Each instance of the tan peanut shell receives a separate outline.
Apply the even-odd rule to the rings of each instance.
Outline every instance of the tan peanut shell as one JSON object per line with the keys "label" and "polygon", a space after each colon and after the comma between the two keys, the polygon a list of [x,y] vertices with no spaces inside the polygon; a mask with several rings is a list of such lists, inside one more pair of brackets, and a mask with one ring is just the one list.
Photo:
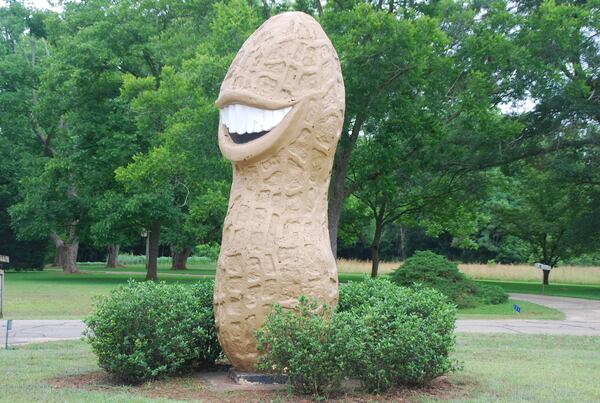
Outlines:
{"label": "tan peanut shell", "polygon": [[339,61],[334,48],[319,24],[311,16],[298,12],[288,12],[272,17],[256,30],[244,44],[233,61],[222,84],[217,106],[221,109],[229,105],[238,104],[273,110],[291,106],[291,110],[279,124],[261,137],[243,144],[235,144],[222,120],[219,125],[219,146],[224,156],[233,162],[233,177],[228,210],[224,224],[221,250],[216,274],[214,303],[216,323],[220,342],[227,357],[237,370],[253,371],[259,355],[256,349],[255,332],[264,322],[272,304],[278,303],[287,308],[293,308],[301,295],[317,298],[321,302],[333,305],[337,302],[338,284],[336,263],[330,248],[327,214],[327,194],[334,154],[344,120],[344,88]]}

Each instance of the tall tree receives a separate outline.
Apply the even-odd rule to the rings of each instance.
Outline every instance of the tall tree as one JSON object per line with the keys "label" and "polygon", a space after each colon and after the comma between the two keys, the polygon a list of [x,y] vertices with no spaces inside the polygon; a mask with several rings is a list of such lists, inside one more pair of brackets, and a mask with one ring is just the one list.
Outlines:
{"label": "tall tree", "polygon": [[[497,200],[494,204],[495,217],[505,230],[527,242],[532,258],[553,268],[557,266],[561,260],[565,260],[583,253],[596,251],[600,240],[600,186],[598,169],[594,165],[598,162],[597,153],[594,159],[580,151],[538,158],[530,164],[524,165],[514,172],[505,185],[511,188],[504,199]],[[550,271],[543,271],[543,284],[548,284]]]}
{"label": "tall tree", "polygon": [[156,226],[162,226],[163,237],[172,247],[174,269],[185,268],[185,260],[194,246],[201,242],[220,240],[220,226],[225,213],[227,186],[230,180],[230,169],[220,156],[217,143],[218,111],[214,104],[220,84],[239,47],[260,22],[257,12],[245,2],[234,0],[227,4],[217,3],[214,7],[214,19],[210,22],[208,32],[199,45],[194,58],[182,62],[181,68],[166,66],[162,70],[159,88],[152,87],[147,79],[130,78],[124,88],[124,96],[131,96],[131,104],[137,119],[138,131],[154,139],[152,147],[145,153],[138,154],[132,163],[117,171],[117,178],[127,189],[129,197],[153,201],[146,211]]}

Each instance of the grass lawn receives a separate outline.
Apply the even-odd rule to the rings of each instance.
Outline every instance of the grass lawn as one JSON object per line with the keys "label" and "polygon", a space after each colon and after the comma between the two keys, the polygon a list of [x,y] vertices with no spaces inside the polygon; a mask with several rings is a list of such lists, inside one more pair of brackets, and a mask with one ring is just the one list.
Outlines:
{"label": "grass lawn", "polygon": [[[64,274],[59,271],[44,271],[40,272],[6,272],[5,282],[4,313],[6,319],[81,319],[91,311],[94,296],[108,294],[110,290],[126,282],[130,279],[144,280],[144,272],[136,275],[126,274],[109,274],[101,273],[79,274]],[[194,282],[203,280],[207,277],[195,277],[174,275],[162,277],[165,281]]]}
{"label": "grass lawn", "polygon": [[[11,319],[76,319],[83,318],[91,311],[94,296],[108,294],[110,290],[130,279],[143,280],[145,275],[144,265],[131,265],[117,269],[108,269],[102,264],[80,264],[80,274],[64,274],[59,270],[49,269],[39,272],[6,272],[5,286],[4,311],[5,317]],[[199,263],[190,266],[186,271],[171,271],[169,265],[159,265],[159,278],[164,281],[189,283],[215,277],[215,263]],[[553,295],[595,299],[600,299],[600,286],[592,286],[552,284],[546,288],[546,295]],[[479,307],[472,310],[460,310],[461,318],[489,318],[514,316],[511,303]],[[523,302],[518,304],[523,308],[521,317],[529,319],[548,319],[559,318],[560,314],[556,311],[533,304]],[[509,292],[516,292],[537,294],[541,293],[541,285],[533,283],[485,281],[488,283],[500,285]],[[367,277],[362,273],[339,273],[339,282],[359,281]]]}
{"label": "grass lawn", "polygon": [[[528,302],[509,299],[506,303],[494,305],[485,305],[473,308],[459,309],[459,319],[526,319],[549,320],[561,320],[565,319],[565,315],[561,311],[540,305]],[[521,309],[520,315],[514,311],[513,304],[517,304]]]}
{"label": "grass lawn", "polygon": [[[464,371],[448,376],[453,387],[443,395],[453,401],[467,401],[479,402],[502,401],[574,402],[600,401],[600,384],[597,377],[600,372],[600,337],[517,335],[462,334],[458,336],[455,357],[464,362]],[[95,357],[84,342],[55,342],[24,346],[14,350],[0,351],[0,401],[53,401],[80,402],[130,401],[134,402],[186,400],[221,401],[288,401],[289,397],[282,392],[229,392],[211,391],[198,376],[191,375],[148,383],[137,387],[116,385],[106,381],[96,363]],[[417,394],[413,400],[429,401],[434,400],[427,394],[421,396]],[[375,399],[385,400],[385,395]],[[71,387],[56,387],[66,384]]]}
{"label": "grass lawn", "polygon": [[[596,285],[585,285],[565,284],[552,283],[544,288],[544,295],[569,297],[591,299],[600,300],[600,286]],[[478,282],[489,284],[499,285],[508,292],[514,293],[537,294],[542,294],[542,288],[541,283],[525,282],[512,282],[483,280],[478,280]]]}
{"label": "grass lawn", "polygon": [[[600,401],[600,383],[598,379],[600,372],[600,337],[524,335],[487,334],[460,334],[458,338],[456,357],[464,362],[465,371],[451,376],[453,383],[469,385],[475,384],[468,398],[470,402],[513,401],[547,402],[584,402]],[[460,398],[453,401],[463,401],[468,399]]]}
{"label": "grass lawn", "polygon": [[[143,280],[145,275],[145,268],[141,265],[130,265],[121,269],[107,269],[101,264],[91,265],[83,264],[79,266],[82,273],[76,274],[64,274],[59,270],[50,270],[27,272],[6,272],[5,282],[4,315],[6,319],[77,319],[82,318],[91,312],[94,296],[108,294],[110,290],[126,282],[130,279]],[[171,271],[168,265],[159,266],[159,279],[168,282],[177,282],[190,283],[214,278],[215,269],[214,263],[195,265],[184,271]],[[340,273],[339,278],[340,282],[363,279],[364,275],[360,274],[346,274]]]}

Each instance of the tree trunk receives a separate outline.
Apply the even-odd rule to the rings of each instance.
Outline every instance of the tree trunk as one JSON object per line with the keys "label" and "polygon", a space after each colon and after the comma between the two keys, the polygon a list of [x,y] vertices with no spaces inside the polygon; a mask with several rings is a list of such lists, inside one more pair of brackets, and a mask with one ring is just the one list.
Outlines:
{"label": "tree trunk", "polygon": [[550,270],[542,270],[543,272],[543,284],[545,285],[549,285],[549,278]]}
{"label": "tree trunk", "polygon": [[55,264],[57,264],[62,268],[64,273],[75,273],[79,271],[76,264],[77,260],[78,248],[79,244],[77,240],[73,240],[69,243],[65,243],[56,233],[51,233],[50,236],[54,243],[56,248]]}
{"label": "tree trunk", "polygon": [[120,250],[120,245],[110,245],[108,249],[107,262],[106,267],[111,268],[116,268],[120,265],[118,260],[119,248]]}
{"label": "tree trunk", "polygon": [[373,239],[371,247],[372,255],[372,266],[371,277],[373,278],[377,277],[380,260],[380,256],[379,251],[383,227],[383,214],[384,208],[382,208],[381,214],[377,214],[375,221],[375,230]]}
{"label": "tree trunk", "polygon": [[328,211],[328,222],[330,241],[332,251],[334,258],[337,258],[337,236],[340,218],[345,198],[344,185],[344,178],[338,179],[334,173],[331,179],[329,192]]}
{"label": "tree trunk", "polygon": [[65,245],[65,249],[63,265],[62,265],[64,273],[74,273],[78,272],[78,268],[76,263],[77,261],[78,249],[79,243],[76,241]]}
{"label": "tree trunk", "polygon": [[149,239],[148,244],[147,271],[146,280],[158,280],[157,271],[157,262],[159,250],[160,231],[161,223],[157,221],[152,222],[150,230],[148,234]]}
{"label": "tree trunk", "polygon": [[402,225],[400,228],[400,253],[402,261],[406,261],[406,233],[405,229]]}
{"label": "tree trunk", "polygon": [[334,258],[337,258],[337,236],[339,223],[344,201],[349,194],[345,185],[346,176],[349,166],[350,158],[359,134],[367,116],[361,112],[356,115],[350,134],[342,133],[334,161],[329,189],[328,212],[328,222],[330,241],[332,251]]}
{"label": "tree trunk", "polygon": [[187,258],[191,255],[192,249],[191,247],[186,247],[180,250],[172,246],[172,270],[187,270]]}
{"label": "tree trunk", "polygon": [[65,247],[61,244],[60,246],[55,244],[55,248],[56,248],[53,266],[58,267],[62,267],[63,265],[65,251]]}

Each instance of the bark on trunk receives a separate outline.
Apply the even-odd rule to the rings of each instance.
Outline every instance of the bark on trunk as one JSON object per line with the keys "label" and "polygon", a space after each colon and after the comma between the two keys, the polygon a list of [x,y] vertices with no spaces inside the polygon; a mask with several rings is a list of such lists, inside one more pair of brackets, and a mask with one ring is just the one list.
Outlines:
{"label": "bark on trunk", "polygon": [[52,233],[51,236],[56,248],[55,264],[57,264],[62,268],[64,273],[74,273],[78,272],[77,263],[78,248],[79,244],[77,240],[73,240],[69,243],[65,243],[56,233]]}
{"label": "bark on trunk", "polygon": [[68,273],[74,273],[78,272],[78,268],[76,262],[77,262],[78,248],[79,244],[77,241],[65,245],[65,252],[64,254],[65,258],[63,262],[63,272]]}
{"label": "bark on trunk", "polygon": [[55,254],[53,266],[57,267],[61,267],[63,266],[64,254],[64,246],[62,246],[62,242],[60,246],[55,244],[56,249]]}
{"label": "bark on trunk", "polygon": [[120,264],[118,260],[119,248],[120,250],[120,245],[110,245],[108,249],[107,262],[106,266],[109,268],[116,268],[121,265]]}
{"label": "bark on trunk", "polygon": [[328,203],[328,222],[330,241],[332,251],[334,258],[337,258],[337,238],[338,228],[342,210],[344,199],[345,201],[344,183],[344,179],[339,180],[335,177],[338,176],[334,173],[332,177],[329,192],[330,197]]}
{"label": "bark on trunk", "polygon": [[406,238],[405,229],[404,227],[400,227],[400,253],[402,261],[406,261]]}
{"label": "bark on trunk", "polygon": [[161,225],[159,221],[153,221],[148,236],[149,237],[148,248],[147,271],[146,280],[158,280],[157,271],[157,262],[159,250],[160,230]]}
{"label": "bark on trunk", "polygon": [[383,227],[383,213],[384,209],[382,208],[381,214],[376,217],[375,224],[375,230],[373,239],[371,247],[372,255],[372,266],[371,277],[373,278],[377,277],[380,260],[380,256],[379,251],[382,233]]}
{"label": "bark on trunk", "polygon": [[543,270],[543,284],[545,285],[549,285],[549,278],[550,270]]}
{"label": "bark on trunk", "polygon": [[187,260],[191,254],[192,250],[192,247],[187,247],[181,250],[175,249],[177,248],[172,247],[172,270],[187,270]]}
{"label": "bark on trunk", "polygon": [[346,189],[345,182],[350,160],[351,154],[366,117],[365,113],[358,113],[355,118],[351,131],[349,135],[342,134],[332,169],[332,175],[329,188],[328,211],[328,222],[330,241],[332,251],[334,258],[337,258],[337,236],[339,223],[344,201],[350,192]]}

